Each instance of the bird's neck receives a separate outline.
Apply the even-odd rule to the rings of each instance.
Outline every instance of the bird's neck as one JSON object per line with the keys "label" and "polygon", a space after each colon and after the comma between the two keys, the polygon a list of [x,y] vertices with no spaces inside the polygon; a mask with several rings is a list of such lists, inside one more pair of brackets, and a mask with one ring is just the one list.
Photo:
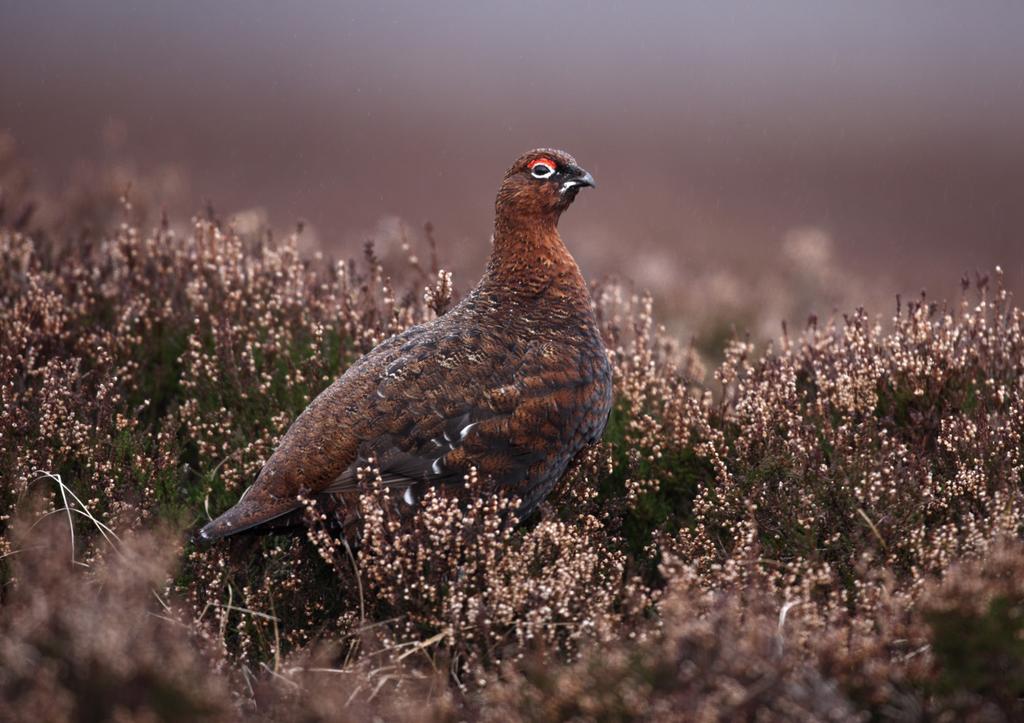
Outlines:
{"label": "bird's neck", "polygon": [[560,237],[557,228],[557,217],[509,217],[499,214],[495,222],[492,250],[482,282],[514,294],[527,296],[554,295],[559,297],[584,295],[589,299],[586,285],[578,266]]}

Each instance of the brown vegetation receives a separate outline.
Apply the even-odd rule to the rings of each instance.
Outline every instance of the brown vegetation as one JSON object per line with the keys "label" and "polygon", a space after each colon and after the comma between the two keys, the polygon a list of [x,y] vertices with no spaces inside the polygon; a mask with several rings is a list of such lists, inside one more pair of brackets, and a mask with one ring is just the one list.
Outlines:
{"label": "brown vegetation", "polygon": [[189,540],[194,527],[230,504],[253,478],[292,418],[341,370],[384,338],[444,309],[452,281],[417,262],[387,272],[370,247],[361,261],[335,264],[299,255],[296,235],[279,241],[238,232],[213,218],[196,219],[187,233],[128,224],[72,238],[7,222],[0,232],[0,718],[161,719],[417,719],[809,719],[1020,718],[1024,691],[1024,494],[1024,315],[1002,290],[1000,274],[975,284],[953,308],[914,299],[883,325],[860,311],[786,335],[765,349],[736,338],[716,369],[658,330],[648,300],[611,283],[594,286],[596,310],[614,364],[616,404],[604,441],[582,456],[539,513],[514,530],[501,525],[506,501],[481,479],[473,506],[429,494],[415,520],[402,525],[372,469],[365,472],[355,530],[343,534],[332,511],[310,503],[304,527],[199,550]]}

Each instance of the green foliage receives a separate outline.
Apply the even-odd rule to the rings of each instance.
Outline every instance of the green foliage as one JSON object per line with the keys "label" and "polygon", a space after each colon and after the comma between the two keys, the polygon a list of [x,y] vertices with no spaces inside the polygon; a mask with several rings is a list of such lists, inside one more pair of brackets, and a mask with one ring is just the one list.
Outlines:
{"label": "green foliage", "polygon": [[[692,504],[700,483],[711,479],[712,471],[707,461],[699,457],[692,448],[671,448],[653,460],[641,449],[639,454],[635,443],[630,437],[628,428],[630,417],[627,403],[620,399],[613,408],[602,440],[610,446],[613,461],[611,473],[602,476],[596,481],[601,505],[621,512],[621,533],[626,551],[639,560],[647,562],[652,542],[658,533],[672,535],[685,526],[692,524]],[[657,490],[640,493],[634,504],[627,506],[622,504],[627,494],[627,479],[653,479],[658,481]],[[657,558],[649,562],[658,563]]]}

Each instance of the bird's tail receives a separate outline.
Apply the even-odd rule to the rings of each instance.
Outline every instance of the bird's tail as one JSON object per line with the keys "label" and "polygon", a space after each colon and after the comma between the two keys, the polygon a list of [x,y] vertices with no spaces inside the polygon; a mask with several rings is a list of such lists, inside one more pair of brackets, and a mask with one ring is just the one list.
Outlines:
{"label": "bird's tail", "polygon": [[266,493],[261,493],[257,487],[253,486],[245,491],[237,503],[225,512],[202,527],[197,535],[200,541],[209,542],[253,528],[283,516],[299,508],[300,504],[295,497],[274,497]]}

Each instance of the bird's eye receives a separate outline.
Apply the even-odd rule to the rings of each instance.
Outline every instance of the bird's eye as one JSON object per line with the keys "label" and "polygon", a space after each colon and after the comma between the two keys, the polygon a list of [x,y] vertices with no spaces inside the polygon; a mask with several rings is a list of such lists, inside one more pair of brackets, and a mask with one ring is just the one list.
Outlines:
{"label": "bird's eye", "polygon": [[532,173],[533,177],[540,179],[547,179],[555,173],[555,168],[553,163],[547,159],[538,159],[530,163],[529,167]]}

